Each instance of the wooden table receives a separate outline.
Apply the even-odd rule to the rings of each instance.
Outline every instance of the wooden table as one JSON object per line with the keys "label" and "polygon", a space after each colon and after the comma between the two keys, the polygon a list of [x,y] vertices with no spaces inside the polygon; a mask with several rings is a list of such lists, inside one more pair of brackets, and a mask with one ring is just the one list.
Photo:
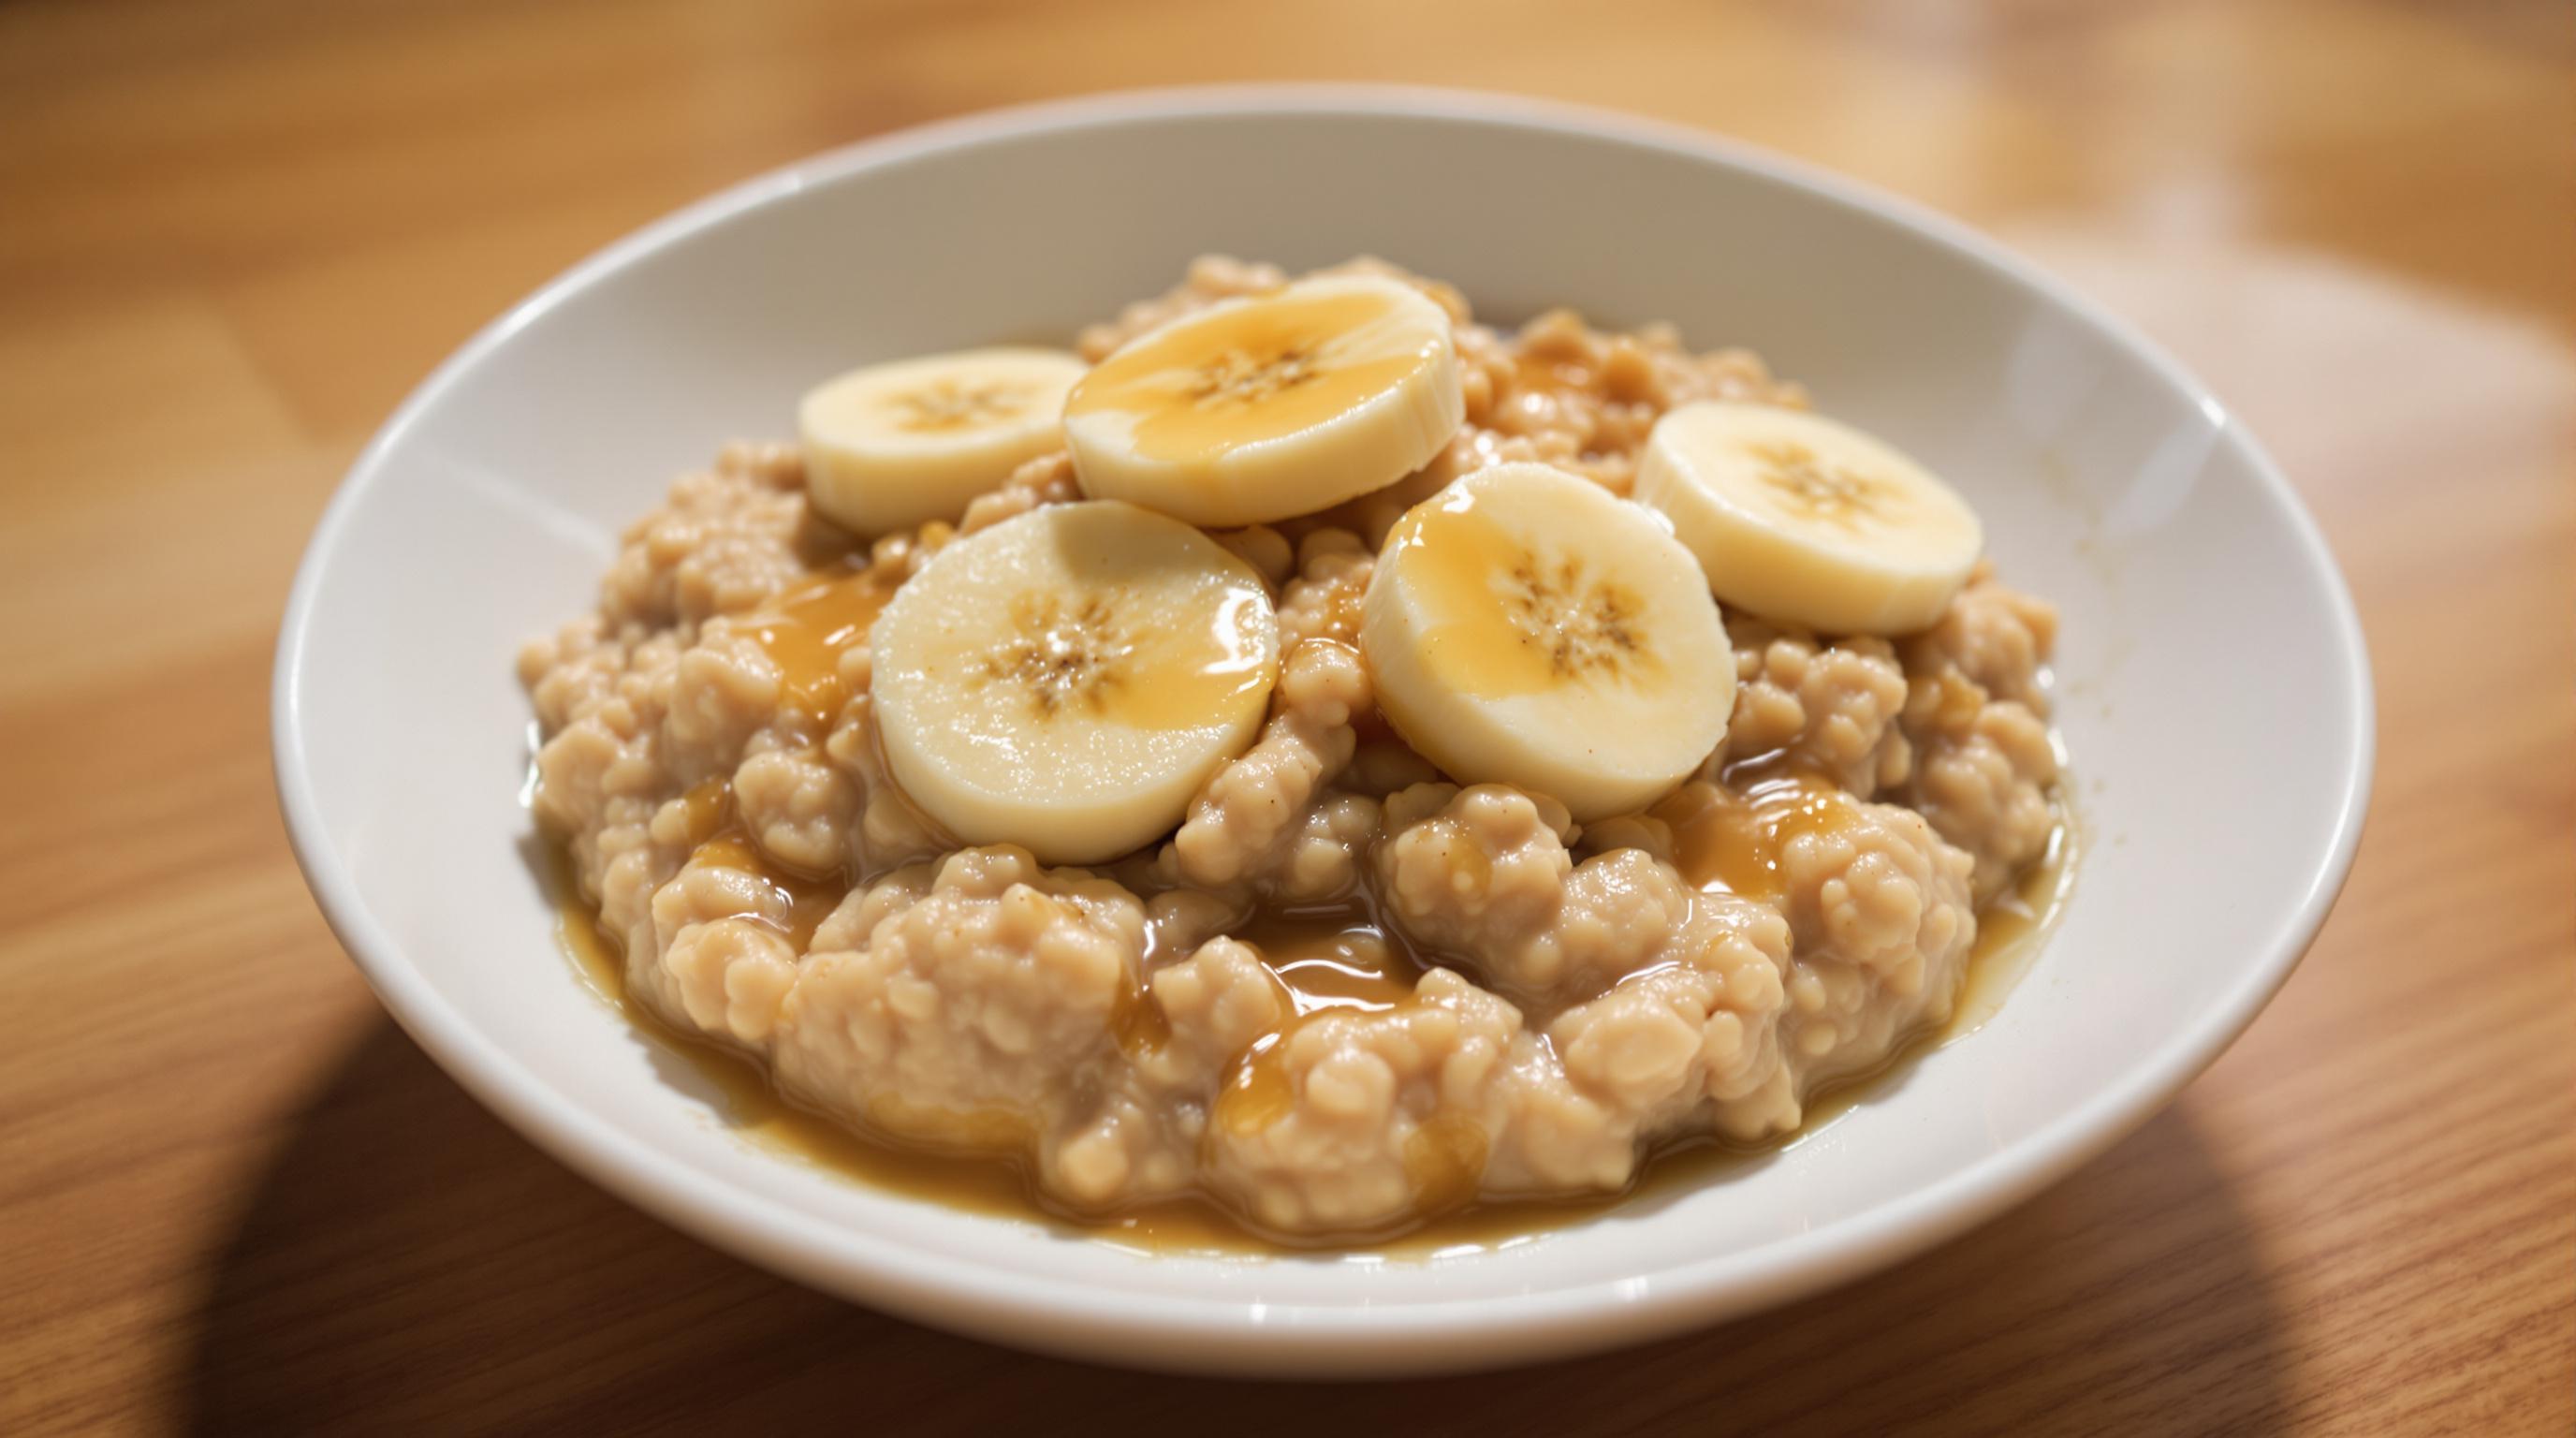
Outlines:
{"label": "wooden table", "polygon": [[[953,4],[25,0],[0,9],[0,857],[11,893],[0,936],[0,1434],[194,1428],[274,1434],[328,1427],[1032,1432],[1725,1431],[2565,1433],[2576,1427],[2576,192],[2576,9],[2558,0],[2205,0],[1886,6],[1823,0],[1730,5],[1487,0],[1466,33],[1427,3]],[[1806,156],[1969,217],[2093,288],[2197,366],[2269,442],[2322,520],[2357,590],[2378,674],[2382,741],[2375,810],[2348,893],[2306,965],[2250,1035],[2164,1115],[2073,1179],[1964,1240],[1848,1290],[1662,1346],[1562,1367],[1426,1384],[1273,1390],[1149,1379],[1019,1356],[842,1306],[717,1255],[610,1200],[490,1119],[388,1023],[307,902],[273,810],[266,745],[269,650],[292,563],[327,492],[374,424],[440,356],[512,299],[605,240],[709,188],[818,148],[933,116],[1083,89],[1258,76],[1405,79],[1511,89],[1643,110]]]}

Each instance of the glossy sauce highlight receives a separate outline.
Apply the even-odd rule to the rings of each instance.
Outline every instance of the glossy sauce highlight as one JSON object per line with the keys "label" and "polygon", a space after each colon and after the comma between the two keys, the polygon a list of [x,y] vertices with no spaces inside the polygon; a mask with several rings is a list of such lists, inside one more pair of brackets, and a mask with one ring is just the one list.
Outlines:
{"label": "glossy sauce highlight", "polygon": [[[732,1131],[767,1152],[897,1195],[1145,1251],[1253,1255],[1325,1249],[1352,1263],[1399,1261],[1518,1246],[1629,1203],[1673,1196],[1765,1162],[1865,1099],[1886,1075],[1987,1021],[2022,974],[2066,902],[2073,882],[2075,829],[2062,813],[2046,857],[1980,916],[1978,936],[1952,1017],[1900,1046],[1884,1067],[1827,1084],[1805,1099],[1803,1127],[1777,1143],[1736,1146],[1702,1134],[1674,1138],[1641,1156],[1635,1181],[1620,1191],[1564,1198],[1490,1201],[1474,1197],[1473,1181],[1483,1164],[1482,1134],[1453,1125],[1430,1125],[1415,1134],[1403,1158],[1427,1213],[1386,1232],[1320,1236],[1272,1234],[1195,1194],[1103,1214],[1073,1212],[1043,1197],[1017,1154],[945,1152],[846,1126],[784,1099],[757,1063],[668,1028],[627,995],[622,957],[572,886],[570,864],[555,850],[560,939],[588,985],[626,1016],[646,1042],[686,1060]],[[1383,1008],[1409,1002],[1423,962],[1362,904],[1259,915],[1239,936],[1264,948],[1301,1010],[1292,1027],[1344,1008]],[[1269,1037],[1230,1073],[1218,1101],[1217,1122],[1260,1123],[1281,1114],[1292,1099],[1276,1050],[1285,1034]],[[1161,1009],[1146,999],[1121,1017],[1120,1043],[1158,1042]],[[1711,858],[1719,871],[1759,872],[1755,860]],[[692,791],[692,810],[716,807]]]}
{"label": "glossy sauce highlight", "polygon": [[1179,465],[1203,465],[1236,448],[1312,429],[1358,407],[1439,358],[1437,338],[1398,346],[1384,330],[1395,304],[1387,295],[1334,293],[1292,298],[1273,295],[1229,306],[1176,325],[1164,335],[1147,337],[1096,366],[1074,388],[1065,406],[1068,420],[1099,412],[1133,416],[1133,445],[1147,459]]}

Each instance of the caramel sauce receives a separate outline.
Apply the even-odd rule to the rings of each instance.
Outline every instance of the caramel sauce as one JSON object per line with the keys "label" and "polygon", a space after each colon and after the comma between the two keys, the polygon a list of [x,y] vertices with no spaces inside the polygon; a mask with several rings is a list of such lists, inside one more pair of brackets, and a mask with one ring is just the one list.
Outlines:
{"label": "caramel sauce", "polygon": [[892,595],[892,589],[865,570],[820,576],[787,589],[744,618],[751,634],[781,674],[784,704],[819,724],[828,724],[839,712],[848,697],[839,669],[844,652],[865,644],[871,624]]}
{"label": "caramel sauce", "polygon": [[1663,673],[1662,659],[1646,644],[1643,599],[1609,575],[1587,573],[1571,558],[1548,567],[1481,509],[1475,493],[1455,492],[1408,513],[1389,535],[1388,553],[1406,552],[1405,575],[1416,586],[1430,622],[1421,642],[1424,662],[1441,684],[1458,692],[1492,698],[1548,692],[1569,681],[1652,680]]}
{"label": "caramel sauce", "polygon": [[1285,1065],[1285,1046],[1312,1016],[1302,1014],[1280,1030],[1257,1041],[1247,1055],[1229,1071],[1214,1101],[1213,1120],[1224,1131],[1237,1135],[1251,1135],[1285,1118],[1294,1107],[1295,1091]]}
{"label": "caramel sauce", "polygon": [[1255,583],[1229,598],[1205,634],[1193,636],[1171,629],[1154,629],[1148,647],[1193,643],[1194,654],[1142,660],[1153,681],[1121,686],[1111,707],[1114,718],[1132,727],[1159,730],[1181,730],[1209,725],[1212,716],[1230,716],[1262,700],[1275,680],[1276,664],[1260,626],[1271,622],[1265,596]]}
{"label": "caramel sauce", "polygon": [[814,932],[838,904],[847,891],[837,883],[801,877],[771,859],[739,831],[723,833],[697,846],[691,860],[705,866],[729,868],[758,877],[787,905],[791,918],[782,926],[756,911],[739,916],[779,929],[803,951],[809,946]]}
{"label": "caramel sauce", "polygon": [[1829,832],[1853,818],[1852,799],[1830,783],[1761,759],[1744,766],[1731,766],[1724,786],[1695,780],[1656,805],[1648,815],[1667,824],[1672,832],[1674,864],[1686,880],[1700,888],[1722,890],[1760,901],[1774,901],[1785,891],[1779,856],[1787,843],[1799,834]]}
{"label": "caramel sauce", "polygon": [[724,828],[732,813],[731,783],[719,777],[703,781],[690,789],[681,798],[686,840],[693,849],[713,838]]}
{"label": "caramel sauce", "polygon": [[734,916],[777,929],[804,951],[810,944],[813,933],[848,892],[838,877],[806,873],[779,862],[762,850],[740,823],[728,782],[717,778],[695,786],[681,798],[691,863],[736,871],[759,878],[788,910],[791,918],[782,926],[765,911],[753,907]]}
{"label": "caramel sauce", "polygon": [[1285,1115],[1294,1104],[1294,1091],[1285,1066],[1285,1050],[1295,1033],[1322,1015],[1338,1011],[1383,1012],[1411,1003],[1424,966],[1408,945],[1391,937],[1362,904],[1299,912],[1259,915],[1235,936],[1258,949],[1295,1006],[1295,1016],[1278,1031],[1259,1040],[1230,1073],[1216,1101],[1215,1120],[1237,1134],[1254,1132]]}
{"label": "caramel sauce", "polygon": [[[1479,1199],[1474,1190],[1484,1163],[1483,1134],[1469,1123],[1436,1120],[1412,1134],[1403,1158],[1425,1213],[1387,1232],[1334,1235],[1272,1233],[1198,1194],[1157,1201],[1106,1214],[1072,1212],[1040,1193],[1026,1161],[1010,1151],[962,1153],[850,1127],[787,1100],[753,1059],[670,1029],[629,996],[618,948],[577,894],[566,855],[553,849],[560,939],[582,977],[652,1045],[685,1059],[729,1129],[765,1152],[902,1197],[1044,1226],[1058,1233],[1142,1251],[1266,1256],[1322,1249],[1348,1262],[1410,1261],[1517,1246],[1623,1206],[1663,1202],[1767,1162],[1866,1098],[1890,1073],[1981,1025],[1996,1012],[2066,903],[2075,870],[2073,825],[2062,813],[2045,857],[1982,914],[1966,978],[1950,1019],[1901,1044],[1883,1067],[1829,1083],[1806,1098],[1803,1127],[1780,1142],[1743,1146],[1696,1134],[1666,1141],[1640,1157],[1636,1179],[1619,1192],[1541,1199]],[[1339,1009],[1376,1009],[1406,1003],[1423,966],[1409,947],[1387,935],[1364,905],[1258,916],[1239,936],[1261,947],[1299,1005],[1298,1025]],[[1278,1118],[1294,1100],[1277,1049],[1285,1034],[1266,1038],[1235,1070],[1218,1099],[1216,1122],[1255,1126]],[[708,844],[742,843],[720,783],[687,795],[690,822],[712,816]],[[1160,1043],[1169,1033],[1160,1007],[1147,998],[1120,1017],[1121,1043]],[[1716,875],[1763,873],[1755,860],[1708,858]],[[1723,832],[1751,834],[1758,849],[1780,831],[1757,824]],[[770,867],[774,882],[815,883]],[[837,885],[815,885],[837,899]]]}
{"label": "caramel sauce", "polygon": [[1943,1028],[1942,1043],[1981,1027],[1996,1015],[2029,966],[2071,896],[2076,875],[2079,826],[2061,803],[2044,854],[2011,887],[1981,910],[1973,954],[1950,1018]]}
{"label": "caramel sauce", "polygon": [[1064,556],[1073,579],[1089,596],[1071,608],[1050,592],[1015,595],[1010,607],[1011,629],[997,644],[976,636],[969,640],[985,647],[964,657],[965,670],[1028,704],[1031,715],[1043,721],[1071,714],[1144,730],[1186,730],[1229,721],[1257,701],[1275,679],[1275,643],[1263,629],[1270,617],[1258,579],[1246,570],[1205,628],[1177,628],[1167,617],[1176,606],[1152,604],[1149,598],[1173,582],[1152,553],[1102,552]]}
{"label": "caramel sauce", "polygon": [[1172,1038],[1168,1015],[1142,986],[1120,1004],[1112,1020],[1114,1037],[1122,1053],[1133,1059],[1162,1048]]}
{"label": "caramel sauce", "polygon": [[1361,905],[1258,916],[1234,936],[1257,948],[1288,991],[1300,1015],[1342,1008],[1370,1011],[1389,1009],[1409,1000],[1426,967],[1409,946],[1393,936]]}
{"label": "caramel sauce", "polygon": [[1384,295],[1340,292],[1292,299],[1275,295],[1177,327],[1177,332],[1135,343],[1094,367],[1073,389],[1065,406],[1068,420],[1096,412],[1133,415],[1135,448],[1147,459],[1176,464],[1205,464],[1234,449],[1305,430],[1335,418],[1437,359],[1436,339],[1384,353],[1384,338],[1374,331],[1393,305]]}
{"label": "caramel sauce", "polygon": [[671,1029],[629,994],[619,944],[598,925],[595,913],[578,899],[568,864],[558,852],[559,937],[584,981],[606,1002],[619,1010],[647,1045],[685,1060],[695,1082],[690,1086],[720,1114],[727,1129],[763,1151],[897,1195],[994,1216],[1030,1217],[1029,1188],[1016,1165],[989,1155],[948,1155],[897,1146],[864,1136],[787,1101],[755,1060]]}
{"label": "caramel sauce", "polygon": [[1570,392],[1579,394],[1589,390],[1594,383],[1595,371],[1579,354],[1534,351],[1523,344],[1512,357],[1515,391]]}
{"label": "caramel sauce", "polygon": [[1420,1213],[1436,1217],[1464,1210],[1476,1200],[1488,1153],[1485,1131],[1464,1115],[1444,1110],[1434,1114],[1408,1135],[1402,1161]]}
{"label": "caramel sauce", "polygon": [[2061,805],[2044,854],[2013,885],[1979,912],[1977,933],[1961,986],[1948,1019],[1931,1025],[1894,1048],[1883,1064],[1821,1084],[1804,1102],[1802,1127],[1791,1143],[1865,1102],[1885,1081],[1925,1053],[1969,1035],[1993,1018],[2029,967],[2071,895],[2076,873],[2077,824]]}

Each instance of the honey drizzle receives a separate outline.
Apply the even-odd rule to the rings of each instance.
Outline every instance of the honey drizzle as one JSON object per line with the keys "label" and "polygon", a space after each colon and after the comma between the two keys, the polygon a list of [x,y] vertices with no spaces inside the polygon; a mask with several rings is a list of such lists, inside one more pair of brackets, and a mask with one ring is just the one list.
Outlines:
{"label": "honey drizzle", "polygon": [[967,672],[1028,705],[1026,717],[1043,723],[1070,714],[1135,728],[1166,731],[1200,728],[1240,712],[1276,678],[1275,644],[1263,634],[1269,615],[1258,580],[1248,569],[1223,581],[1229,589],[1204,630],[1172,625],[1169,607],[1137,600],[1173,583],[1162,557],[1104,550],[1066,556],[1070,577],[1087,596],[1071,609],[1053,594],[1022,593],[1011,600],[1012,633],[998,645],[978,639],[976,653],[962,662]]}
{"label": "honey drizzle", "polygon": [[784,704],[818,725],[829,726],[848,699],[847,686],[840,673],[844,653],[865,644],[875,617],[891,599],[893,590],[869,570],[855,570],[819,576],[787,589],[744,618],[748,631],[780,674]]}
{"label": "honey drizzle", "polygon": [[[1437,1117],[1411,1134],[1403,1158],[1418,1199],[1418,1213],[1376,1232],[1319,1235],[1274,1232],[1198,1193],[1102,1213],[1072,1212],[1040,1191],[1026,1159],[1012,1151],[962,1153],[848,1125],[788,1100],[757,1061],[668,1027],[629,995],[617,943],[580,898],[562,846],[550,846],[561,943],[586,981],[650,1042],[687,1060],[730,1129],[766,1152],[894,1194],[987,1215],[1036,1222],[1061,1233],[1143,1251],[1263,1255],[1323,1248],[1350,1262],[1405,1261],[1518,1246],[1623,1205],[1664,1199],[1766,1162],[1853,1107],[1890,1074],[1980,1026],[1996,1012],[2064,908],[2075,872],[2075,828],[2061,810],[2046,853],[1983,913],[1953,1016],[1897,1044],[1883,1065],[1824,1084],[1803,1103],[1803,1126],[1780,1141],[1745,1146],[1694,1133],[1667,1139],[1641,1154],[1634,1179],[1619,1191],[1551,1198],[1486,1200],[1476,1195],[1486,1140],[1471,1123]],[[1259,1126],[1294,1102],[1280,1049],[1295,1028],[1340,1010],[1376,1011],[1407,1003],[1425,965],[1362,901],[1348,905],[1260,915],[1236,936],[1262,949],[1300,1009],[1287,1028],[1260,1041],[1230,1073],[1215,1120]],[[839,898],[841,889],[778,868],[741,835],[721,780],[683,795],[692,838],[711,823],[699,846],[740,844],[775,884],[802,884]],[[1168,1022],[1150,995],[1140,995],[1117,1020],[1122,1048],[1168,1039]],[[1728,773],[1753,787],[1794,776],[1756,759]],[[1782,825],[1757,823],[1737,831],[1776,846]],[[1799,804],[1774,798],[1769,813],[1791,815]]]}
{"label": "honey drizzle", "polygon": [[1410,946],[1381,924],[1364,905],[1354,905],[1259,915],[1234,936],[1260,950],[1266,962],[1287,988],[1300,1015],[1341,1009],[1376,1012],[1408,1001],[1426,966]]}
{"label": "honey drizzle", "polygon": [[[775,902],[766,907],[749,903],[731,915],[709,914],[705,918],[737,917],[772,929],[793,940],[800,952],[809,948],[813,934],[850,890],[839,873],[811,873],[775,859],[764,850],[741,821],[729,782],[721,778],[705,780],[678,797],[682,839],[689,847],[688,863],[704,868],[720,868],[752,876],[766,886]],[[783,922],[775,914],[781,908],[789,915]]]}
{"label": "honey drizzle", "polygon": [[1671,828],[1674,864],[1688,882],[1702,889],[1725,891],[1762,902],[1776,901],[1786,889],[1779,858],[1787,843],[1804,834],[1831,833],[1857,819],[1851,797],[1828,780],[1805,772],[1779,756],[1767,755],[1728,766],[1722,785],[1695,780],[1657,804],[1648,814]]}
{"label": "honey drizzle", "polygon": [[1494,698],[1549,692],[1570,681],[1652,683],[1665,675],[1663,659],[1647,644],[1644,599],[1611,575],[1587,573],[1576,559],[1559,559],[1552,569],[1482,510],[1475,494],[1461,490],[1407,513],[1388,537],[1388,551],[1411,550],[1407,573],[1419,584],[1430,622],[1422,637],[1422,661],[1440,683],[1458,692]]}
{"label": "honey drizzle", "polygon": [[815,931],[848,892],[836,882],[807,878],[770,858],[740,827],[730,827],[696,846],[690,861],[703,866],[726,868],[758,877],[785,906],[790,917],[782,924],[759,909],[734,915],[779,930],[795,943],[800,953],[809,948]]}
{"label": "honey drizzle", "polygon": [[1377,356],[1366,355],[1395,302],[1382,295],[1344,292],[1289,300],[1274,295],[1176,326],[1174,333],[1144,339],[1097,365],[1074,387],[1065,406],[1068,421],[1099,412],[1132,415],[1134,447],[1146,458],[1171,464],[1205,464],[1236,448],[1309,429],[1351,409],[1437,359],[1436,340]]}
{"label": "honey drizzle", "polygon": [[1259,1039],[1228,1071],[1214,1106],[1214,1120],[1236,1134],[1252,1133],[1288,1114],[1296,1095],[1285,1062],[1288,1047],[1301,1030],[1331,1014],[1388,1012],[1413,1002],[1415,988],[1426,967],[1410,947],[1381,924],[1363,902],[1326,908],[1259,915],[1234,936],[1257,949],[1293,1003],[1295,1015],[1278,1030]]}

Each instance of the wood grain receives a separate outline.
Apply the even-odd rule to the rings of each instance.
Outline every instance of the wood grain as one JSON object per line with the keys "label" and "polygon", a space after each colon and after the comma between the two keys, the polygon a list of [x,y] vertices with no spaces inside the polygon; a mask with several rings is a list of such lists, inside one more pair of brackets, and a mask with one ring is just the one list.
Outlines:
{"label": "wood grain", "polygon": [[[18,0],[0,13],[0,867],[0,987],[16,1013],[0,1052],[0,1432],[435,1430],[1225,1431],[2567,1433],[2576,1424],[2576,325],[2576,10],[2556,0],[2201,0],[1882,6],[1847,0],[1259,4],[1204,0],[952,4]],[[302,894],[268,793],[265,676],[289,569],[329,488],[374,423],[441,355],[509,301],[594,246],[713,186],[834,142],[985,105],[1129,84],[1317,75],[1470,84],[1620,106],[1774,145],[1957,212],[2060,267],[2164,338],[2266,437],[2323,521],[2359,596],[2377,670],[2383,735],[2375,812],[2348,893],[2304,968],[2251,1034],[2158,1120],[2066,1183],[1960,1242],[1837,1294],[1661,1346],[1572,1365],[1425,1384],[1278,1389],[1158,1380],[1027,1358],[843,1307],[715,1255],[602,1196],[489,1119],[386,1022]]]}

